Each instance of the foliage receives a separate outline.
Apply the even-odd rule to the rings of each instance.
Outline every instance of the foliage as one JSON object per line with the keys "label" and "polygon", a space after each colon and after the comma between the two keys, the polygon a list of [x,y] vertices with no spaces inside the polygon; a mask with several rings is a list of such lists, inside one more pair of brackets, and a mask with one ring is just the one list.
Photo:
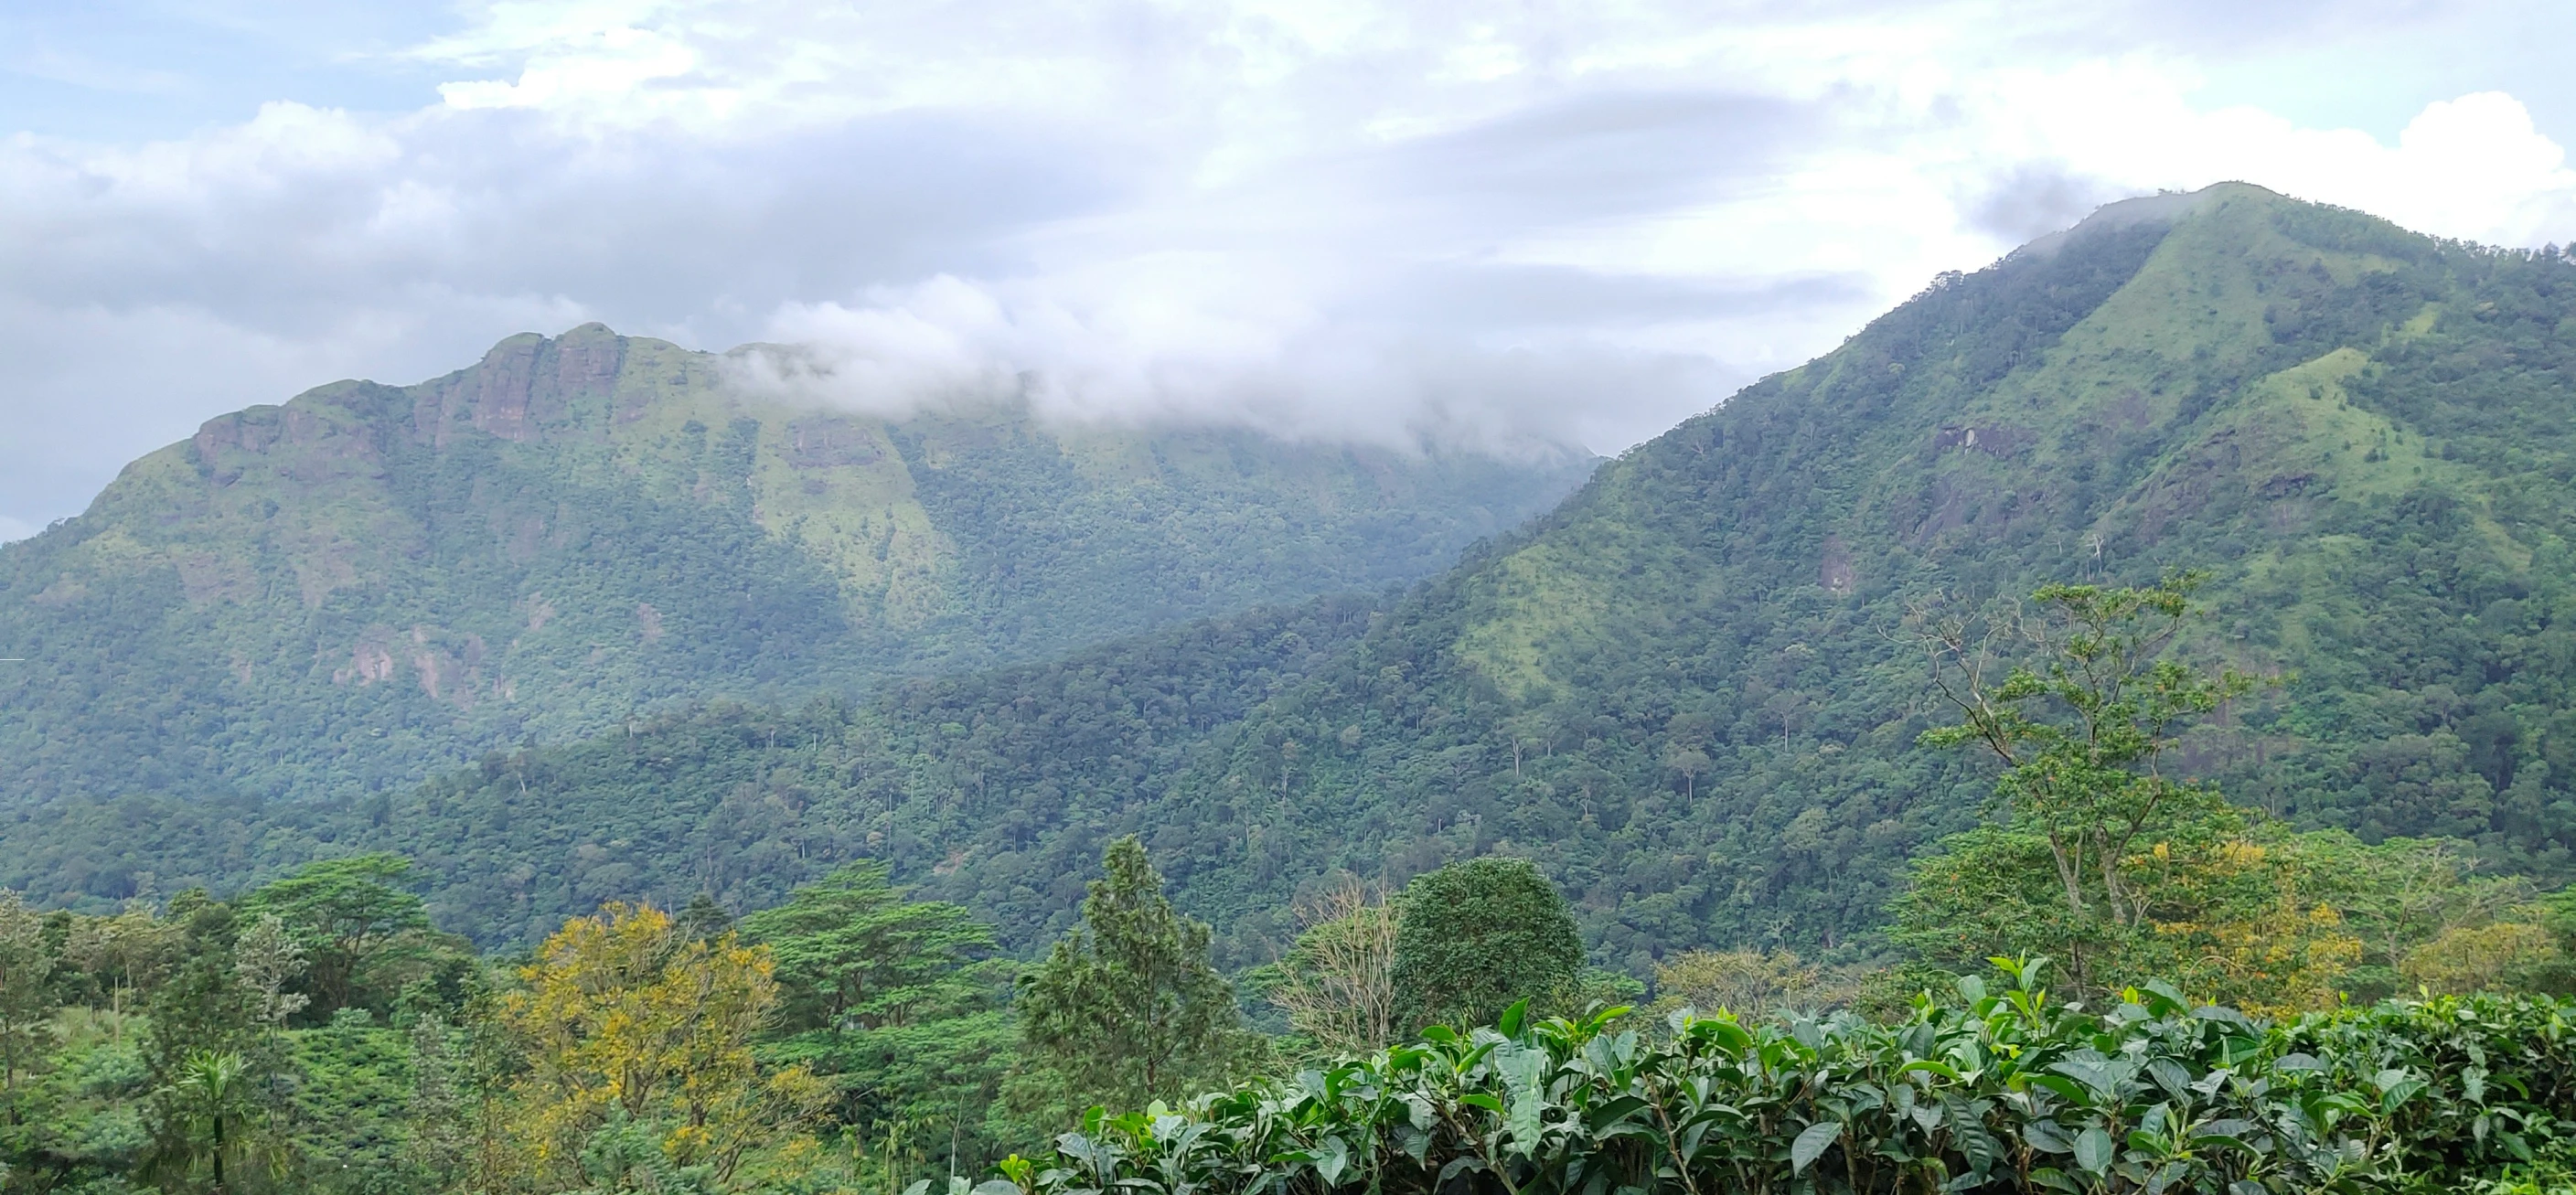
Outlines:
{"label": "foliage", "polygon": [[[1289,442],[1246,430],[1057,426],[1025,408],[933,409],[889,421],[760,400],[729,384],[723,359],[589,325],[552,339],[515,335],[470,368],[409,387],[347,381],[211,420],[194,437],[133,462],[82,515],[0,550],[0,645],[25,660],[0,677],[0,807],[123,794],[178,799],[368,799],[536,737],[561,741],[607,732],[682,701],[845,692],[911,673],[1031,660],[1160,625],[1416,579],[1561,498],[1594,464],[1579,451],[1523,460]],[[159,868],[125,857],[46,895],[122,900]]]}
{"label": "foliage", "polygon": [[[358,1002],[311,1026],[297,1023],[302,947],[282,917],[184,892],[162,909],[139,904],[109,917],[36,912],[0,893],[0,975],[24,1052],[13,1081],[0,1086],[0,1190],[123,1193],[142,1185],[197,1192],[220,1180],[234,1192],[292,1191],[314,1195],[418,1195],[446,1191],[541,1193],[659,1182],[663,1191],[828,1190],[851,1175],[809,1130],[845,1141],[901,1121],[914,1143],[904,1181],[929,1170],[927,1138],[956,1143],[941,1163],[971,1169],[1039,1138],[1014,1121],[987,1129],[983,1107],[1010,1062],[1011,1033],[987,928],[959,920],[954,909],[893,900],[879,874],[860,867],[757,923],[801,953],[783,988],[763,946],[696,932],[651,909],[615,906],[572,923],[517,968],[468,957],[464,976],[431,976],[406,987],[390,1023]],[[839,963],[863,969],[867,994],[843,1008],[839,1031],[779,1021],[786,1008],[828,1009],[835,979]]]}
{"label": "foliage", "polygon": [[2523,921],[2494,921],[2485,925],[2453,927],[2407,953],[2399,970],[2420,991],[2449,994],[2564,988],[2568,960],[2560,936],[2542,925]]}
{"label": "foliage", "polygon": [[1583,944],[1563,896],[1525,859],[1492,856],[1459,862],[1415,878],[1403,891],[1390,977],[1398,1007],[1409,1028],[1434,1024],[1467,1025],[1490,1021],[1515,1001],[1559,1002],[1570,996],[1583,964]]}
{"label": "foliage", "polygon": [[1739,948],[1731,951],[1682,951],[1658,963],[1655,973],[1656,1002],[1647,1012],[1661,1016],[1686,1009],[1712,1014],[1725,1011],[1748,1021],[1766,1020],[1791,1012],[1810,1014],[1850,1006],[1860,994],[1854,977],[1809,963],[1792,951]]}
{"label": "foliage", "polygon": [[1021,977],[1016,1004],[1025,1063],[1058,1082],[1077,1107],[1090,1103],[1135,1104],[1178,1097],[1187,1090],[1229,1077],[1246,1045],[1231,987],[1208,961],[1209,927],[1177,912],[1163,894],[1163,883],[1138,839],[1131,836],[1113,841],[1102,856],[1103,878],[1091,882],[1082,907],[1082,923],[1056,944],[1046,958]]}
{"label": "foliage", "polygon": [[[426,937],[429,925],[421,898],[402,887],[412,869],[409,860],[383,852],[314,861],[294,873],[245,893],[238,903],[245,916],[277,919],[292,934],[310,978],[310,1013],[321,1020],[371,994],[379,1006],[387,1003],[400,983],[367,974],[394,946]],[[373,992],[361,991],[362,980],[377,979]]]}
{"label": "foliage", "polygon": [[252,1015],[256,1024],[281,1027],[289,1017],[310,1004],[310,996],[285,990],[288,984],[307,970],[302,948],[288,932],[281,917],[272,912],[262,912],[251,929],[241,934],[234,944],[234,973],[253,998]]}
{"label": "foliage", "polygon": [[1991,827],[1948,837],[1911,869],[1909,888],[1896,903],[1892,939],[1935,969],[1955,968],[1995,952],[2064,949],[2088,960],[2077,991],[2099,993],[2162,976],[2198,995],[2274,1012],[2331,1006],[2363,952],[2363,943],[2347,931],[2303,842],[2293,835],[2251,833],[2241,817],[2222,809],[2162,828],[2155,842],[2123,859],[2118,870],[2148,917],[2142,925],[2070,912],[2047,839],[2035,832]]}
{"label": "foliage", "polygon": [[2551,1000],[2441,1000],[2324,1014],[2268,1025],[2220,1007],[2192,1007],[2164,986],[2129,991],[2099,1012],[2050,999],[2036,963],[2008,965],[2004,990],[1962,979],[1957,1001],[1920,1000],[1901,1022],[1880,1026],[1845,1017],[1749,1027],[1732,1017],[1673,1016],[1668,1033],[1641,1033],[1615,1009],[1584,1018],[1528,1021],[1517,1006],[1493,1029],[1435,1030],[1416,1043],[1199,1098],[1180,1108],[1095,1116],[1026,1180],[1043,1195],[1105,1190],[1435,1191],[1463,1176],[1503,1191],[1894,1192],[1965,1190],[2224,1193],[2418,1190],[2503,1178],[2569,1142],[2576,1070],[2576,1008]]}
{"label": "foliage", "polygon": [[989,958],[996,947],[989,928],[952,903],[905,901],[887,881],[888,868],[877,862],[851,864],[793,892],[786,903],[743,919],[740,933],[749,942],[770,947],[782,996],[780,1023],[791,1030],[818,1028],[878,1028],[945,1016],[986,1001],[990,987],[977,960]]}
{"label": "foliage", "polygon": [[1011,1060],[1016,1034],[1003,1011],[1014,963],[996,957],[991,929],[952,904],[907,900],[889,884],[882,864],[850,865],[795,891],[785,904],[750,915],[740,922],[744,938],[773,952],[780,1010],[759,1056],[772,1066],[803,1065],[839,1090],[833,1118],[860,1140],[909,1135],[943,1146],[950,1170],[975,1168],[1002,1155],[985,1122]]}
{"label": "foliage", "polygon": [[2168,778],[2160,768],[2182,721],[2209,714],[2252,689],[2251,679],[2230,671],[2206,677],[2163,655],[2185,623],[2191,595],[2205,578],[2182,572],[2144,589],[2050,583],[2036,590],[2031,600],[2049,613],[2047,623],[2010,628],[2028,638],[2039,662],[2015,664],[2000,680],[1990,675],[1997,644],[1975,638],[1964,620],[1946,620],[1925,631],[1940,692],[1964,715],[1960,724],[1925,731],[1919,741],[1933,747],[1982,746],[2005,766],[1996,790],[2014,826],[2042,838],[2063,897],[2066,938],[2049,946],[2069,962],[2078,988],[2099,990],[2088,949],[2101,937],[2133,935],[2148,928],[2157,903],[2132,880],[2133,848],[2222,809],[2214,791]]}
{"label": "foliage", "polygon": [[715,1187],[728,1183],[746,1152],[793,1130],[821,1100],[821,1086],[801,1067],[763,1074],[752,1052],[753,1038],[776,1008],[777,988],[767,950],[741,945],[730,932],[709,940],[678,933],[670,916],[649,906],[609,905],[596,917],[573,919],[543,945],[521,975],[526,988],[507,997],[500,1014],[522,1041],[528,1070],[517,1086],[524,1116],[515,1127],[540,1185],[591,1175],[599,1148],[621,1158],[619,1140],[645,1132],[672,1165]]}

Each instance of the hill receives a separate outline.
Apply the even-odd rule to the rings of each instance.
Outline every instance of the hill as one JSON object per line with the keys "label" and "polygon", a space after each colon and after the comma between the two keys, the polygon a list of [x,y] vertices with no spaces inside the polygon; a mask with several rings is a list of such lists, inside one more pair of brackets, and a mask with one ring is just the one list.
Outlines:
{"label": "hill", "polygon": [[1416,579],[1558,500],[1592,467],[1580,454],[1531,463],[1287,443],[1243,431],[1048,426],[1012,409],[938,410],[893,421],[761,401],[728,384],[724,359],[587,325],[556,339],[516,335],[468,369],[410,387],[347,381],[209,421],[193,438],[133,462],[83,515],[0,551],[0,648],[27,661],[0,672],[0,802],[142,794],[311,798],[403,787],[500,745],[594,735],[674,702],[858,691],[882,676],[1031,659],[1170,622]]}
{"label": "hill", "polygon": [[2184,650],[2285,679],[2194,737],[2188,765],[2236,797],[2302,824],[2470,839],[2495,864],[2563,876],[2576,838],[2576,589],[2576,267],[2564,258],[2429,240],[2369,217],[2233,185],[2120,205],[1974,273],[1947,277],[1813,363],[1766,380],[1610,464],[1554,513],[1381,608],[1321,605],[1151,635],[1043,666],[911,683],[860,706],[707,710],[587,744],[509,754],[372,806],[241,812],[220,865],[195,838],[164,851],[101,845],[160,814],[117,802],[59,807],[7,830],[9,882],[69,898],[80,867],[219,878],[369,841],[415,850],[437,875],[440,914],[485,937],[516,937],[548,901],[572,907],[615,888],[673,899],[706,889],[742,906],[831,857],[883,856],[926,893],[975,903],[1022,946],[1060,925],[1104,836],[1142,831],[1184,906],[1215,922],[1233,961],[1256,962],[1279,941],[1290,896],[1336,870],[1399,879],[1448,859],[1499,849],[1536,858],[1575,899],[1598,960],[1634,969],[1668,949],[1707,943],[1867,944],[1907,857],[1978,818],[1989,782],[1968,760],[1917,750],[1916,734],[1940,718],[1908,622],[1926,603],[1981,609],[2052,579],[2148,580],[2177,564],[2209,568],[2215,613]]}

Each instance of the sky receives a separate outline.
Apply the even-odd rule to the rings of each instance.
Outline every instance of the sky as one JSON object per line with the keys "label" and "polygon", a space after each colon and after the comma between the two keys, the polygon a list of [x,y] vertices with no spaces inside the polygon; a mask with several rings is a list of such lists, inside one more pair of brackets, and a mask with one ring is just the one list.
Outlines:
{"label": "sky", "polygon": [[1305,439],[1512,453],[1570,444],[1613,453],[1831,346],[1944,270],[1973,269],[2111,199],[2241,179],[2442,235],[2523,247],[2576,240],[2576,77],[2551,57],[2576,41],[2576,5],[2532,2],[1985,0],[1341,4],[1340,0],[931,0],[562,0],[354,5],[307,0],[0,0],[0,541],[79,512],[124,464],[224,412],[351,376],[407,384],[469,364],[501,336],[599,322],[698,348],[783,344],[741,380],[804,401],[891,412],[964,398],[1021,397],[1057,418],[1234,423]]}

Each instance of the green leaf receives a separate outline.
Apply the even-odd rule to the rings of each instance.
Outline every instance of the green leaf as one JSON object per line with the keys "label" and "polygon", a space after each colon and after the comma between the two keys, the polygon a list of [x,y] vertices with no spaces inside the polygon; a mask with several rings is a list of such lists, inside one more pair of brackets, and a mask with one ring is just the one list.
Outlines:
{"label": "green leaf", "polygon": [[2426,1081],[2416,1078],[2408,1078],[2390,1085],[2383,1091],[2381,1103],[2383,1113],[2391,1113],[2427,1088]]}
{"label": "green leaf", "polygon": [[2037,1120],[2024,1124],[2021,1130],[2024,1140],[2034,1149],[2044,1153],[2058,1154],[2069,1153],[2073,1150],[2073,1144],[2059,1125],[2049,1120]]}
{"label": "green leaf", "polygon": [[2056,1094],[2079,1107],[2088,1107],[2092,1102],[2091,1094],[2086,1088],[2070,1079],[2058,1075],[2032,1074],[2024,1077],[2029,1085],[2039,1087]]}
{"label": "green leaf", "polygon": [[2110,1134],[2097,1126],[2085,1130],[2074,1139],[2072,1150],[2074,1159],[2081,1168],[2096,1175],[2106,1173],[2115,1156],[2116,1146]]}
{"label": "green leaf", "polygon": [[1840,1122],[1824,1121],[1809,1126],[1792,1142],[1791,1155],[1793,1173],[1802,1172],[1826,1152],[1840,1137],[1845,1127]]}

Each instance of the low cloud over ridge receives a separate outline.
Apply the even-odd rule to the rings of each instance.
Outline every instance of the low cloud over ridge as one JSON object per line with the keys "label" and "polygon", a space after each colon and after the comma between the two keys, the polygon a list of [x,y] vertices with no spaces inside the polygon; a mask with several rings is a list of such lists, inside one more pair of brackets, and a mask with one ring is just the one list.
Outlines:
{"label": "low cloud over ridge", "polygon": [[2522,245],[2576,237],[2576,174],[2521,100],[2497,91],[2434,95],[2399,127],[2377,134],[2208,98],[2209,71],[2359,35],[2448,36],[2422,6],[2279,5],[2252,34],[2215,6],[1977,4],[1523,9],[1254,4],[835,8],[754,0],[475,5],[452,28],[379,57],[445,81],[413,109],[363,113],[280,97],[246,120],[190,122],[156,141],[94,141],[29,129],[0,142],[0,347],[18,366],[0,402],[0,537],[77,510],[118,465],[220,412],[347,375],[413,380],[468,362],[500,335],[595,320],[712,349],[755,340],[795,347],[745,358],[753,381],[828,402],[889,410],[952,396],[1018,396],[1061,417],[1235,422],[1290,436],[1509,452],[1569,441],[1612,452],[1830,345],[1940,270],[1972,267],[2110,197],[2240,178],[2450,235]]}

